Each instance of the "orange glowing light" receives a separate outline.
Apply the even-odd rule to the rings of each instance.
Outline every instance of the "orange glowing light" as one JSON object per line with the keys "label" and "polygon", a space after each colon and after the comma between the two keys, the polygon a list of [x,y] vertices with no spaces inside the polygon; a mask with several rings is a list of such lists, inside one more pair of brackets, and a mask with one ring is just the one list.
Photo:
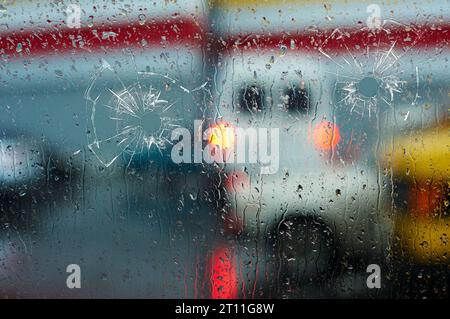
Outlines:
{"label": "orange glowing light", "polygon": [[417,217],[427,217],[433,215],[434,212],[439,209],[439,204],[442,202],[443,198],[441,191],[438,187],[434,186],[435,187],[428,187],[424,188],[420,187],[416,189],[413,189],[410,193],[409,207],[413,215]]}
{"label": "orange glowing light", "polygon": [[325,151],[333,149],[339,142],[341,140],[339,127],[334,123],[327,121],[323,121],[318,123],[314,129],[313,134],[313,141],[316,148]]}
{"label": "orange glowing light", "polygon": [[221,122],[211,126],[209,130],[208,143],[218,146],[223,150],[233,148],[235,140],[235,135],[234,128],[231,123],[225,122]]}

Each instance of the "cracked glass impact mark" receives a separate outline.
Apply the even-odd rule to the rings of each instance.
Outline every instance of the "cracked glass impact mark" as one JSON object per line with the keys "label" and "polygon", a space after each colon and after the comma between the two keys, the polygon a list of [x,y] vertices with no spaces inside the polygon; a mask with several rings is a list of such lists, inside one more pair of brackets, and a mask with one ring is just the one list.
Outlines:
{"label": "cracked glass impact mark", "polygon": [[180,113],[185,95],[201,89],[201,87],[190,90],[183,86],[175,79],[169,76],[149,71],[138,71],[137,67],[125,74],[117,71],[104,59],[86,93],[87,104],[91,109],[90,121],[88,125],[88,147],[104,167],[109,167],[120,157],[124,154],[128,167],[135,156],[145,153],[157,153],[161,155],[168,146],[173,144],[170,138],[172,130],[180,126],[182,119]]}
{"label": "cracked glass impact mark", "polygon": [[[337,70],[328,72],[336,76],[335,94],[337,98],[336,104],[338,108],[343,108],[351,114],[370,117],[381,108],[392,107],[397,97],[403,100],[409,99],[409,105],[414,105],[419,97],[418,93],[419,87],[419,70],[417,65],[414,70],[414,79],[405,76],[406,70],[409,66],[405,67],[406,61],[402,64],[402,58],[409,54],[415,43],[421,36],[420,29],[405,26],[415,35],[415,39],[406,49],[398,45],[398,39],[393,38],[389,45],[374,42],[371,46],[365,47],[363,51],[350,48],[343,42],[344,53],[337,57],[333,57],[320,47],[318,51],[333,63]],[[352,36],[337,29],[329,36],[337,40]],[[389,34],[389,29],[382,29],[377,32]]]}

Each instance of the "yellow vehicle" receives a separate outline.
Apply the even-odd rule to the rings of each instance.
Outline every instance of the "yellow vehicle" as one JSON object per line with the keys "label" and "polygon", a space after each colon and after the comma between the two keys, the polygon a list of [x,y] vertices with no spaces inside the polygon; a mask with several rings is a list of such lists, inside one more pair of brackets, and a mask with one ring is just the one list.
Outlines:
{"label": "yellow vehicle", "polygon": [[403,199],[407,204],[400,208],[399,215],[396,219],[395,234],[398,239],[395,243],[401,255],[409,258],[414,262],[422,264],[449,264],[450,252],[449,236],[450,232],[450,210],[449,206],[450,192],[450,127],[447,122],[441,125],[432,127],[399,137],[395,137],[386,154],[388,165],[392,170],[393,176],[405,190]]}

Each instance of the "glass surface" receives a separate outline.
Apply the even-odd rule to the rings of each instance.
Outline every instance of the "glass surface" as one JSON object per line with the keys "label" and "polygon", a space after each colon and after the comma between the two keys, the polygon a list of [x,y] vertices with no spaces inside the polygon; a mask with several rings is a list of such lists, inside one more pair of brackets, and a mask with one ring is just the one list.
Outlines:
{"label": "glass surface", "polygon": [[446,1],[387,1],[243,0],[71,1],[1,0],[0,9],[0,298],[13,298],[449,298],[450,100],[450,3]]}

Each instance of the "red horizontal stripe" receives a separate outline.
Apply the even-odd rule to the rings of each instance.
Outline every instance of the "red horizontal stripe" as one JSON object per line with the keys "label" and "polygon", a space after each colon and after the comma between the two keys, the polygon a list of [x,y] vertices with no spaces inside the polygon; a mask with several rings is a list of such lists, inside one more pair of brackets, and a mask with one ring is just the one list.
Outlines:
{"label": "red horizontal stripe", "polygon": [[178,18],[159,21],[146,22],[142,25],[138,23],[118,25],[86,27],[75,29],[68,29],[37,31],[18,31],[8,34],[0,34],[0,53],[10,58],[18,58],[43,54],[48,55],[53,54],[90,52],[103,51],[107,52],[112,49],[145,47],[158,47],[178,45],[195,46],[201,46],[204,41],[204,31],[199,23],[189,18]]}
{"label": "red horizontal stripe", "polygon": [[289,32],[284,32],[267,35],[263,34],[253,34],[241,35],[218,39],[218,51],[253,51],[277,49],[284,45],[291,51],[291,47],[292,39],[295,46],[294,50],[315,52],[321,49],[325,52],[339,53],[348,51],[365,51],[369,48],[375,48],[385,46],[391,46],[394,42],[396,49],[406,49],[410,48],[427,50],[440,48],[448,50],[450,47],[450,24],[435,26],[416,26],[409,28],[402,26],[397,26],[380,30],[376,30],[372,31],[366,28],[356,29],[322,30],[313,30]]}
{"label": "red horizontal stripe", "polygon": [[[39,55],[94,52],[125,48],[136,48],[167,47],[175,45],[184,45],[189,48],[199,47],[207,42],[206,37],[207,31],[203,30],[201,24],[189,18],[184,19],[180,18],[161,21],[156,21],[142,25],[138,24],[131,24],[104,26],[88,28],[35,31],[18,31],[7,34],[0,34],[0,54],[5,55],[9,58],[15,58]],[[366,29],[342,29],[338,32],[331,30],[314,30],[282,32],[278,34],[253,34],[233,36],[228,38],[221,37],[215,40],[216,48],[219,52],[236,50],[240,51],[265,50],[278,49],[283,45],[291,50],[291,40],[295,45],[295,50],[304,51],[317,51],[321,49],[328,53],[340,53],[347,50],[356,51],[396,43],[396,49],[400,48],[405,49],[412,47],[416,49],[449,49],[450,35],[450,25],[444,24],[436,26],[416,26],[412,28],[396,27],[385,30],[373,31]]]}

